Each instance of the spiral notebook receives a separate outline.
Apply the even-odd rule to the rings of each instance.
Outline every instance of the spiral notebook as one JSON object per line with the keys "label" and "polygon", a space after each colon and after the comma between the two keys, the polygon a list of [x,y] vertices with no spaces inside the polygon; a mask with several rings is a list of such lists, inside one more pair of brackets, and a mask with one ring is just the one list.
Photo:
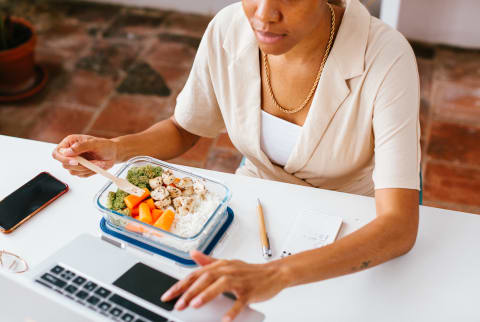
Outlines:
{"label": "spiral notebook", "polygon": [[342,218],[337,216],[327,215],[317,211],[304,211],[297,216],[290,232],[289,232],[281,250],[280,256],[283,257],[304,251],[325,246],[335,241],[341,228],[342,222]]}

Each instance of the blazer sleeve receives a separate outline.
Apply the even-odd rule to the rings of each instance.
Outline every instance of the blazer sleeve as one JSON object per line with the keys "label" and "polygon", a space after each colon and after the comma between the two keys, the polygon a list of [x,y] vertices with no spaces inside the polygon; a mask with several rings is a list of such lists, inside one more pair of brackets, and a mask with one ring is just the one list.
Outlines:
{"label": "blazer sleeve", "polygon": [[212,76],[210,62],[211,59],[215,59],[215,50],[214,46],[219,46],[218,37],[215,36],[215,17],[210,23],[205,32],[200,43],[195,59],[187,81],[183,89],[177,97],[174,116],[178,124],[188,132],[204,137],[216,137],[219,133],[225,129],[224,123],[212,83]]}
{"label": "blazer sleeve", "polygon": [[375,165],[373,173],[373,178],[375,189],[388,188],[404,188],[420,190],[420,182],[419,178],[421,154],[420,141],[419,107],[420,103],[419,75],[415,57],[409,45],[392,63],[381,83],[375,100],[373,112],[374,152]]}

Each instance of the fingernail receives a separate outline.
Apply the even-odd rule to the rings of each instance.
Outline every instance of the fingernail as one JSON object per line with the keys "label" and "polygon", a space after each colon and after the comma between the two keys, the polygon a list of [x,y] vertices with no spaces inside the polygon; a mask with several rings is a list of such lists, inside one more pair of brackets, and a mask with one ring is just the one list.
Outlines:
{"label": "fingernail", "polygon": [[74,166],[78,165],[78,161],[74,160],[70,160],[69,163],[69,164]]}
{"label": "fingernail", "polygon": [[180,299],[175,305],[175,310],[180,310],[184,308],[185,306],[185,301],[182,299]]}
{"label": "fingernail", "polygon": [[170,293],[172,292],[168,291],[164,293],[161,298],[162,301],[166,301],[170,295]]}
{"label": "fingernail", "polygon": [[227,317],[223,317],[222,322],[231,322],[232,320],[230,316],[225,316]]}
{"label": "fingernail", "polygon": [[190,302],[190,306],[195,307],[199,307],[202,303],[202,299],[198,297],[194,299]]}

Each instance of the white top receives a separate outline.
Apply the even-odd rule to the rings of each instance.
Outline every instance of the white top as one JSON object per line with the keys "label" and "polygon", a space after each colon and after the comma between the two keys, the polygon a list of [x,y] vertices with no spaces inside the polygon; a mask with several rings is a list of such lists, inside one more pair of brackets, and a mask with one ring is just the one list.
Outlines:
{"label": "white top", "polygon": [[[413,321],[478,321],[478,286],[480,282],[480,259],[478,255],[480,216],[430,207],[420,206],[419,232],[415,247],[407,254],[396,259],[362,272],[284,290],[274,298],[265,302],[252,304],[254,308],[266,314],[266,322],[277,321],[333,321],[338,322],[357,321],[361,322],[384,321],[394,322]],[[232,191],[232,198],[229,205],[235,213],[234,222],[221,243],[214,249],[213,256],[217,258],[233,258],[252,263],[265,263],[261,252],[256,211],[256,198],[260,197],[265,214],[266,223],[274,259],[279,258],[279,252],[292,227],[292,222],[296,214],[311,210],[342,217],[343,223],[339,238],[351,233],[375,218],[375,202],[374,198],[253,178],[201,169],[189,169],[196,173],[210,177],[225,183]],[[0,234],[0,248],[21,255],[33,267],[80,234],[85,233],[100,235],[99,221],[101,216],[92,203],[93,195],[106,183],[105,179],[97,175],[85,179],[71,176],[51,155],[54,145],[0,135],[0,151],[9,151],[0,157],[0,200],[40,172],[47,171],[70,186],[71,190],[43,210],[11,234]],[[157,256],[152,256],[135,249],[127,248],[146,263],[177,277],[186,276],[190,271]],[[0,309],[3,298],[9,295],[0,291]],[[9,278],[21,278],[22,274],[8,274]]]}
{"label": "white top", "polygon": [[285,166],[296,144],[301,131],[301,127],[295,124],[282,119],[266,112],[262,110],[261,113],[261,119],[260,142],[262,150],[270,160],[272,162],[283,167]]}

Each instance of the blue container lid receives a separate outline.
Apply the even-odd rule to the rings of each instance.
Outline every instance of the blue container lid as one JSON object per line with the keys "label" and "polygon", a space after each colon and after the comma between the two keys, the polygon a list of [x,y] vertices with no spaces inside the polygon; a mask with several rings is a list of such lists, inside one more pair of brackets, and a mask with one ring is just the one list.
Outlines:
{"label": "blue container lid", "polygon": [[[170,259],[182,265],[189,266],[194,266],[198,265],[192,260],[189,260],[168,252],[147,244],[135,239],[119,233],[108,228],[106,222],[106,221],[103,217],[100,222],[100,227],[103,232],[126,242],[135,246],[156,254]],[[231,224],[233,220],[234,216],[233,210],[229,207],[227,207],[227,219],[214,237],[203,252],[209,256],[212,251]]]}

